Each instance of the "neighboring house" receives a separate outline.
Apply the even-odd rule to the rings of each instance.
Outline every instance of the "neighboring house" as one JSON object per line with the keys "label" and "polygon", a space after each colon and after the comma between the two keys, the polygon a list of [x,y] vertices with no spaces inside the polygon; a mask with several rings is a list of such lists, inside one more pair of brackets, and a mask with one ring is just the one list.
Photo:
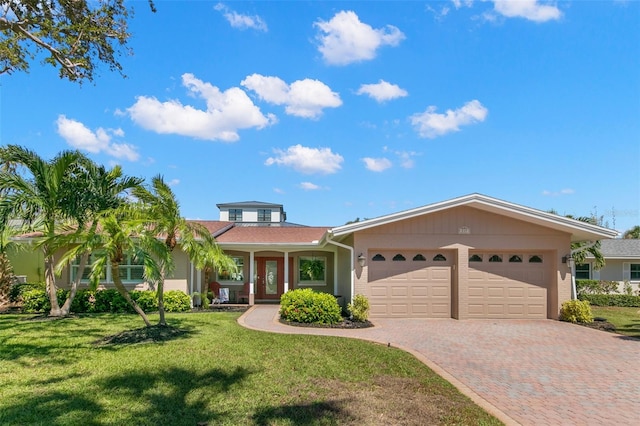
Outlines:
{"label": "neighboring house", "polygon": [[[191,294],[202,291],[214,281],[229,289],[231,301],[238,299],[246,282],[249,288],[249,304],[276,300],[289,289],[308,287],[340,296],[345,303],[358,293],[368,297],[371,307],[371,317],[482,318],[558,318],[561,304],[571,298],[571,272],[566,260],[572,242],[601,240],[616,237],[616,231],[478,194],[473,194],[372,219],[336,227],[308,227],[287,222],[282,205],[256,202],[218,204],[220,221],[198,221],[207,227],[227,254],[233,257],[238,267],[238,272],[196,270],[183,253],[176,250],[176,269],[173,278],[166,282],[166,289],[179,289]],[[141,266],[132,261],[120,270],[130,288],[143,288]],[[67,285],[75,273],[72,265],[60,279],[61,286]],[[104,282],[108,285],[110,277],[105,275]]]}
{"label": "neighboring house", "polygon": [[605,260],[605,266],[599,270],[593,269],[593,256],[588,255],[585,263],[576,265],[576,279],[588,279],[610,281],[614,281],[619,282],[618,291],[623,293],[625,281],[631,285],[632,290],[636,295],[640,287],[640,239],[610,239],[608,240],[602,240],[600,250]]}

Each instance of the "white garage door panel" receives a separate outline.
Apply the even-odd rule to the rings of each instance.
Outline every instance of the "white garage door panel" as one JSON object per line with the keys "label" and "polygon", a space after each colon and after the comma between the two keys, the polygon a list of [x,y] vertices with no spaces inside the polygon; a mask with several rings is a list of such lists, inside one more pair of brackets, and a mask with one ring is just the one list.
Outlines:
{"label": "white garage door panel", "polygon": [[485,263],[470,262],[468,296],[468,316],[474,318],[547,318],[547,285],[546,278],[549,274],[547,264],[543,263],[513,263],[505,262],[493,264],[486,262],[489,257],[485,252],[484,257]]}
{"label": "white garage door panel", "polygon": [[[446,253],[447,262],[436,262],[431,260],[436,253],[428,252],[421,252],[428,261],[413,261],[416,252],[382,252],[386,260],[379,262],[370,262],[368,266],[369,285],[369,295],[371,310],[371,317],[440,317],[449,318],[451,314],[451,261],[454,257]],[[399,253],[406,257],[406,261],[392,261],[393,257]]]}

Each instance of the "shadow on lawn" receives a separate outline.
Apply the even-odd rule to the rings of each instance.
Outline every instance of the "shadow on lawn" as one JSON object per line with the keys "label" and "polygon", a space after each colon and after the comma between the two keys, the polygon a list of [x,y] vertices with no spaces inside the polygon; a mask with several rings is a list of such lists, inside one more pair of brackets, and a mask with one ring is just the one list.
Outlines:
{"label": "shadow on lawn", "polygon": [[129,371],[115,374],[103,379],[97,379],[88,383],[90,391],[84,386],[76,388],[66,385],[72,390],[33,393],[20,399],[20,403],[11,406],[3,405],[0,420],[6,424],[56,424],[60,425],[73,424],[94,425],[103,424],[194,425],[207,422],[214,424],[224,419],[223,407],[211,407],[209,401],[211,395],[229,392],[232,386],[245,380],[252,372],[240,366],[231,372],[215,368],[198,373],[180,368],[159,369],[152,373],[147,372],[133,373]]}
{"label": "shadow on lawn", "polygon": [[275,423],[279,424],[286,420],[286,424],[297,425],[304,426],[320,419],[331,424],[337,424],[353,420],[348,412],[342,407],[346,405],[345,401],[327,401],[325,402],[314,402],[306,404],[298,404],[272,407],[268,407],[258,410],[253,417],[255,424],[262,426],[270,425]]}

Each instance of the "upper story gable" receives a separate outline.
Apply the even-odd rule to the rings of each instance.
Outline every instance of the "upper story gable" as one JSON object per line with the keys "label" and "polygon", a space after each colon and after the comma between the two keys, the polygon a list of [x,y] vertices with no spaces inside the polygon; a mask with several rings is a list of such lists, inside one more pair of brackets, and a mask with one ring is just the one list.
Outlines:
{"label": "upper story gable", "polygon": [[283,209],[283,205],[256,201],[246,201],[244,202],[225,203],[217,204],[220,212],[220,221],[225,221],[234,222],[237,224],[267,225],[280,225],[286,223],[286,213]]}

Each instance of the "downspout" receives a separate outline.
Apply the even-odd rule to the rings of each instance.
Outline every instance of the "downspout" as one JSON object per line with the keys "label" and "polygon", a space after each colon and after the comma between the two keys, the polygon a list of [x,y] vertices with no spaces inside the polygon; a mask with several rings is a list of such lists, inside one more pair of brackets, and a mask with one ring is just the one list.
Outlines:
{"label": "downspout", "polygon": [[[575,261],[573,261],[570,266],[572,291],[571,298],[573,300],[577,300],[577,288],[575,276]],[[599,241],[592,241],[585,246],[582,246],[578,248],[574,249],[570,251],[570,257],[573,258],[573,254],[590,248],[594,246]]]}
{"label": "downspout", "polygon": [[350,246],[340,243],[334,241],[330,239],[330,236],[328,236],[326,242],[348,250],[349,250],[350,254],[350,303],[353,303],[354,289],[355,291],[354,284],[354,277],[355,273],[354,264],[354,248]]}

